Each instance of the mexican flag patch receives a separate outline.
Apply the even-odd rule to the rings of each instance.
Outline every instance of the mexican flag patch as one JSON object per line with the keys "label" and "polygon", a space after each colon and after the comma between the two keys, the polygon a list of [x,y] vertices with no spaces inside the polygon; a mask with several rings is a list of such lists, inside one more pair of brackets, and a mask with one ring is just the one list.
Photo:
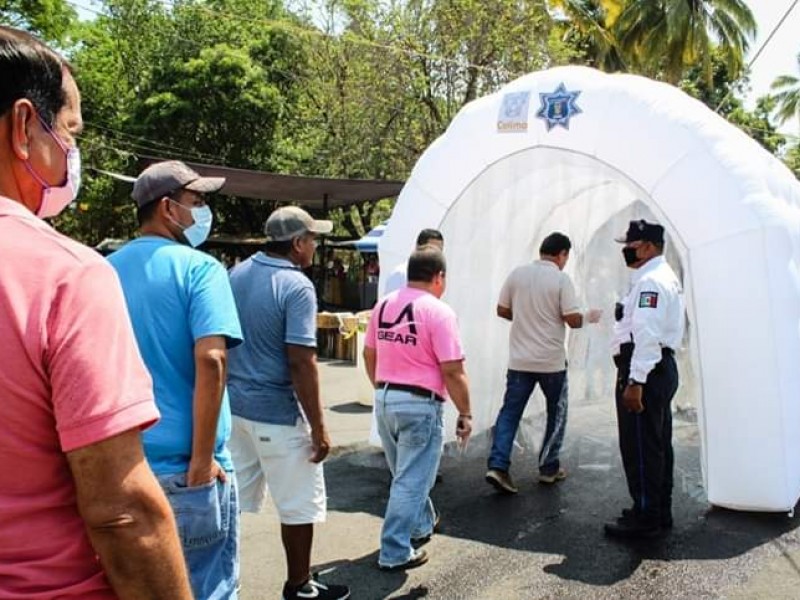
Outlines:
{"label": "mexican flag patch", "polygon": [[639,308],[656,308],[658,301],[658,292],[641,292],[638,304]]}

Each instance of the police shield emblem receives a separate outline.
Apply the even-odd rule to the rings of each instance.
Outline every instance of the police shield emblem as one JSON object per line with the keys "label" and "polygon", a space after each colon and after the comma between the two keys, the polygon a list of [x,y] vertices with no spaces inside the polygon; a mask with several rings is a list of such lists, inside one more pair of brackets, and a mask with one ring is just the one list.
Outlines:
{"label": "police shield emblem", "polygon": [[568,91],[562,82],[553,93],[539,93],[541,105],[536,116],[545,121],[548,131],[552,130],[555,126],[560,126],[568,130],[570,119],[575,116],[583,112],[578,106],[576,102],[581,93],[580,91]]}

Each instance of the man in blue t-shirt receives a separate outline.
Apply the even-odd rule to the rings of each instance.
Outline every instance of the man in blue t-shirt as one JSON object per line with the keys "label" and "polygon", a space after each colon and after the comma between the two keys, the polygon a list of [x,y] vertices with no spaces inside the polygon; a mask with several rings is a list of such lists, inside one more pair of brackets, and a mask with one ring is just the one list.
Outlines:
{"label": "man in blue t-shirt", "polygon": [[151,165],[140,174],[134,185],[132,197],[137,202],[141,236],[114,253],[109,260],[119,275],[139,348],[153,379],[156,403],[163,419],[143,434],[145,453],[175,512],[195,597],[206,599],[229,599],[237,597],[238,563],[238,494],[230,452],[227,447],[232,423],[225,384],[227,350],[241,343],[242,334],[226,270],[216,259],[193,248],[205,241],[211,227],[212,215],[203,195],[220,190],[225,179],[203,177],[176,160]]}
{"label": "man in blue t-shirt", "polygon": [[267,241],[265,249],[237,266],[232,272],[231,283],[247,341],[230,355],[230,386],[233,421],[231,447],[240,485],[242,510],[258,512],[262,506],[267,484],[279,516],[288,572],[282,599],[315,598],[322,600],[343,600],[351,595],[347,586],[324,584],[310,576],[310,559],[314,523],[323,522],[326,514],[325,486],[321,461],[328,455],[330,444],[323,417],[316,360],[316,324],[317,302],[313,285],[300,269],[311,266],[318,235],[332,231],[331,221],[316,221],[299,207],[284,207],[272,212],[265,226]]}

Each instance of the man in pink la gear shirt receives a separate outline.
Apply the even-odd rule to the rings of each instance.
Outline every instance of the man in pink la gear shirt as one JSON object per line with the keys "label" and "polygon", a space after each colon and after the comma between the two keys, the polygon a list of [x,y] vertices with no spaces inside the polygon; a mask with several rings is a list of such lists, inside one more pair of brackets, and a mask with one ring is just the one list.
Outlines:
{"label": "man in pink la gear shirt", "polygon": [[191,598],[172,513],[144,458],[138,430],[157,421],[151,381],[138,353],[118,281],[110,265],[91,250],[59,234],[39,218],[55,216],[76,197],[81,169],[75,139],[82,127],[79,92],[67,64],[51,50],[24,32],[0,26],[0,197],[0,402],[3,414],[0,429],[0,505],[0,599],[78,598],[85,600],[124,598]]}
{"label": "man in pink la gear shirt", "polygon": [[382,570],[404,570],[419,566],[428,561],[427,553],[418,547],[430,539],[439,520],[429,495],[434,483],[442,450],[443,430],[443,405],[448,395],[459,411],[456,435],[464,444],[472,431],[468,382],[463,365],[464,359],[455,312],[440,299],[444,292],[446,264],[441,249],[427,245],[412,254],[408,262],[408,285],[384,297],[373,309],[365,338],[364,360],[368,375],[376,389],[375,409],[378,431],[393,479],[383,525],[378,563]]}

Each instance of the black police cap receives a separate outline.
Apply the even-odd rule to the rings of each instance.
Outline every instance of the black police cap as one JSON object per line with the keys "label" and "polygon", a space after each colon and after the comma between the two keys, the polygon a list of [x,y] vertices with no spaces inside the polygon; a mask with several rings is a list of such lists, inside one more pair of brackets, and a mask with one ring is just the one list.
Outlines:
{"label": "black police cap", "polygon": [[638,241],[644,241],[659,244],[664,244],[664,227],[655,223],[649,223],[642,219],[640,220],[630,221],[628,229],[624,237],[616,238],[615,241],[626,244]]}

